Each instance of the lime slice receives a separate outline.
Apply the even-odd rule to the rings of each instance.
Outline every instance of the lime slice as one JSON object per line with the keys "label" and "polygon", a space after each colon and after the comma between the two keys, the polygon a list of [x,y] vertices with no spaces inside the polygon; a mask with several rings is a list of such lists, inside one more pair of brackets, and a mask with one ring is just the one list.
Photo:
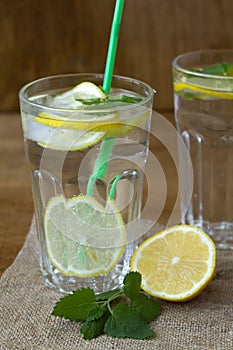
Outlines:
{"label": "lime slice", "polygon": [[52,264],[64,275],[72,275],[82,277],[86,277],[109,273],[118,262],[123,253],[126,242],[126,233],[123,220],[115,203],[113,200],[108,200],[105,208],[94,199],[88,196],[80,195],[67,200],[62,196],[53,197],[49,202],[46,209],[44,219],[44,225],[47,249],[49,258]]}

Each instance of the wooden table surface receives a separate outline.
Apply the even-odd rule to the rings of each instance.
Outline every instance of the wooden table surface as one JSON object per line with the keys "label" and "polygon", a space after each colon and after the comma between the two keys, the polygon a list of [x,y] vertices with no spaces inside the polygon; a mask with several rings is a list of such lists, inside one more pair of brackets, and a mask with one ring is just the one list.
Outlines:
{"label": "wooden table surface", "polygon": [[[1,162],[0,179],[0,275],[12,263],[23,244],[29,228],[33,214],[33,204],[31,190],[31,186],[30,171],[25,159],[20,116],[18,112],[2,112],[0,115],[0,158]],[[159,221],[164,224],[171,213],[176,197],[176,189],[177,185],[176,178],[176,171],[172,160],[167,150],[155,137],[151,143],[150,149],[156,156],[166,175],[167,189],[167,196],[163,210]],[[162,114],[169,120],[173,121],[173,114],[171,112]],[[156,191],[156,180],[154,190]],[[154,204],[157,202],[155,197]]]}

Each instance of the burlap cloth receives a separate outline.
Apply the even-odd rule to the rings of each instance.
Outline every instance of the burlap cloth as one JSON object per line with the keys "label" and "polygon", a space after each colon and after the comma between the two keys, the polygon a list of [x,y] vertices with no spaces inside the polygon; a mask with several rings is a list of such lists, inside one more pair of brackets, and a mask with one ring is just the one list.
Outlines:
{"label": "burlap cloth", "polygon": [[191,349],[206,350],[210,349],[223,350],[233,350],[233,251],[218,251],[218,271],[216,277],[201,295],[191,301],[184,303],[177,303],[161,302],[162,313],[158,319],[150,324],[156,333],[156,337],[148,340],[116,339],[104,335],[90,341],[84,340],[79,331],[79,324],[72,323],[50,315],[56,301],[62,296],[44,286],[38,264],[38,249],[34,219],[25,243],[14,262],[3,275],[0,284],[0,350],[14,350],[18,349],[29,350],[35,349],[42,350],[64,349],[97,350],[117,349],[132,350],[152,349],[165,350],[187,350]]}

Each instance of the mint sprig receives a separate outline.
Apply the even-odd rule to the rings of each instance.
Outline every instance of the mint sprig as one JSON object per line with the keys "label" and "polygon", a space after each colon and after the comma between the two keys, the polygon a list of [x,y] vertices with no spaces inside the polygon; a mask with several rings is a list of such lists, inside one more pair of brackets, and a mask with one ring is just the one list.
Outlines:
{"label": "mint sprig", "polygon": [[[209,75],[222,76],[232,76],[233,74],[233,63],[227,63],[222,62],[201,68],[193,68],[189,70],[193,72],[201,73]],[[186,76],[190,76],[190,74],[186,74]]]}
{"label": "mint sprig", "polygon": [[61,299],[55,306],[51,315],[62,317],[69,320],[82,323],[80,330],[85,339],[92,339],[102,334],[105,334],[113,337],[124,338],[144,339],[152,336],[155,332],[147,325],[153,320],[157,318],[160,313],[160,307],[156,300],[146,295],[140,290],[141,280],[141,275],[137,272],[129,272],[124,279],[123,287],[99,294],[95,295],[94,291],[89,288],[84,288],[77,290]]}
{"label": "mint sprig", "polygon": [[207,74],[219,76],[228,76],[232,75],[232,71],[233,65],[232,63],[217,63],[210,66],[208,66],[202,69],[202,73]]}
{"label": "mint sprig", "polygon": [[84,99],[76,98],[75,100],[82,103],[84,105],[90,106],[95,105],[104,104],[109,103],[107,104],[114,103],[136,103],[141,101],[143,99],[140,97],[129,96],[127,95],[116,96],[110,95],[112,96],[107,96],[104,98],[96,98]]}

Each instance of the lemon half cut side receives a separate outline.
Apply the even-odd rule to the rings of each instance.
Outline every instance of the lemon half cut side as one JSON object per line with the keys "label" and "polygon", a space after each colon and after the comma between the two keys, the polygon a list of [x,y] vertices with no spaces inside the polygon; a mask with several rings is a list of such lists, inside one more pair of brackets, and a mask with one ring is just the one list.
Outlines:
{"label": "lemon half cut side", "polygon": [[186,225],[178,225],[164,230],[145,240],[136,250],[132,256],[130,266],[132,271],[137,271],[141,273],[142,277],[142,289],[149,294],[158,298],[173,301],[185,301],[191,299],[199,294],[208,284],[214,278],[216,263],[216,249],[214,243],[207,233],[194,226]]}
{"label": "lemon half cut side", "polygon": [[109,199],[104,207],[93,198],[88,196],[80,195],[67,200],[62,195],[51,198],[46,209],[44,219],[44,224],[46,243],[48,255],[51,262],[63,275],[72,275],[80,277],[87,277],[110,273],[119,260],[124,252],[126,241],[126,232],[123,220],[114,201]]}

